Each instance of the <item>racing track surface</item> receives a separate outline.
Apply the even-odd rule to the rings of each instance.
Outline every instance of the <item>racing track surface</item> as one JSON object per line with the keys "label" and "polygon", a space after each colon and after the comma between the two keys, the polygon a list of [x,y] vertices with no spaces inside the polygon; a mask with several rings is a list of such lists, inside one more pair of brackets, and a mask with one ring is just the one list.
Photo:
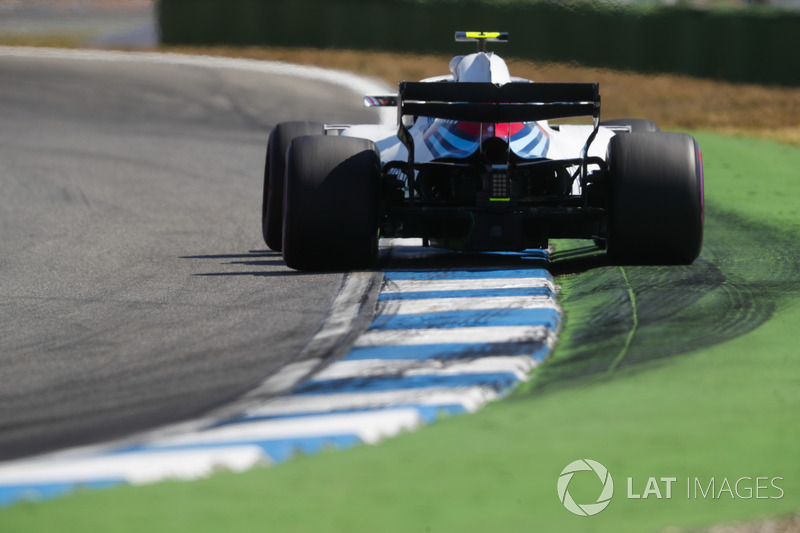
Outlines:
{"label": "racing track surface", "polygon": [[[192,66],[3,57],[0,47],[0,228],[0,461],[67,446],[105,440],[198,415],[231,400],[262,382],[295,355],[316,332],[343,280],[343,274],[302,274],[285,269],[279,255],[266,250],[260,237],[261,170],[268,131],[278,121],[301,118],[331,122],[371,121],[376,115],[359,107],[360,98],[333,85],[276,75]],[[741,335],[769,319],[782,294],[793,294],[800,262],[779,252],[794,241],[711,206],[703,255],[694,265],[683,267],[617,267],[607,264],[602,253],[586,244],[551,255],[553,275],[590,271],[572,298],[585,302],[583,314],[571,327],[576,346],[542,371],[536,390],[609,375],[617,369],[639,367]],[[391,257],[389,264],[394,271],[531,267],[522,256],[425,253],[422,257]],[[754,251],[742,262],[742,251]]]}
{"label": "racing track surface", "polygon": [[269,129],[277,122],[292,119],[359,122],[375,121],[375,114],[361,108],[358,96],[340,87],[287,77],[232,70],[142,63],[0,57],[0,314],[0,461],[56,448],[98,441],[190,417],[234,398],[280,367],[304,345],[319,326],[342,282],[342,273],[300,274],[286,269],[278,254],[266,250],[260,235],[261,171]]}

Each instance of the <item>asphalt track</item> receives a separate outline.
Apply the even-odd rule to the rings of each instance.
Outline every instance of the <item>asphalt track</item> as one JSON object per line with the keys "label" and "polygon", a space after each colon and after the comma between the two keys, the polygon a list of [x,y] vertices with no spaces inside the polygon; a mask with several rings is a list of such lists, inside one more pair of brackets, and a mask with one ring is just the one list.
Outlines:
{"label": "asphalt track", "polygon": [[198,415],[238,396],[284,365],[300,350],[318,328],[342,283],[343,273],[303,274],[286,269],[279,255],[266,250],[260,235],[261,172],[268,132],[275,123],[291,119],[355,122],[376,120],[353,93],[339,86],[291,77],[225,69],[123,62],[0,57],[0,314],[0,460],[109,439]]}

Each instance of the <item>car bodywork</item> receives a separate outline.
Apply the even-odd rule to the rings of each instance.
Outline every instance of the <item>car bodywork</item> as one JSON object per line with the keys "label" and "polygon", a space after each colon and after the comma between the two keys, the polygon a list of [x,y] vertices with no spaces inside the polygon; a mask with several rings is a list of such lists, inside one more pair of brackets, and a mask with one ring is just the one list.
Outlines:
{"label": "car bodywork", "polygon": [[[456,32],[456,40],[477,42],[478,51],[452,59],[449,74],[414,82],[399,82],[397,94],[366,95],[363,102],[367,107],[396,108],[396,124],[326,125],[287,123],[278,126],[269,139],[262,218],[265,240],[275,250],[282,246],[287,264],[296,268],[366,265],[377,256],[377,236],[393,238],[422,237],[424,244],[461,251],[519,251],[529,248],[545,248],[552,238],[590,239],[616,260],[644,263],[690,263],[701,253],[703,225],[703,177],[700,150],[692,136],[660,131],[653,122],[642,119],[600,120],[600,95],[598,83],[545,83],[512,77],[504,60],[486,49],[486,42],[508,40],[507,33]],[[334,242],[356,251],[359,261],[316,260],[314,248],[335,250]],[[363,225],[370,228],[353,249],[348,235],[364,234]],[[370,162],[356,162],[365,151],[372,153]],[[283,206],[293,206],[294,215],[279,212]],[[348,203],[347,190],[360,201]],[[273,235],[281,223],[282,241]],[[351,138],[347,143],[329,137]],[[268,239],[268,224],[274,232]],[[287,241],[293,251],[287,255]]]}
{"label": "car bodywork", "polygon": [[[366,106],[397,106],[398,125],[356,125],[339,127],[339,135],[372,139],[380,151],[387,196],[381,234],[388,237],[423,237],[437,246],[468,251],[499,250],[509,251],[546,246],[549,238],[567,237],[603,239],[604,233],[602,210],[594,209],[590,200],[593,181],[605,168],[605,154],[610,138],[622,128],[599,126],[600,100],[597,83],[538,83],[511,77],[504,61],[492,52],[480,51],[451,60],[451,74],[416,82],[401,82],[397,95],[365,96]],[[458,40],[506,40],[505,34],[458,32]],[[552,119],[591,116],[593,125],[554,125]]]}

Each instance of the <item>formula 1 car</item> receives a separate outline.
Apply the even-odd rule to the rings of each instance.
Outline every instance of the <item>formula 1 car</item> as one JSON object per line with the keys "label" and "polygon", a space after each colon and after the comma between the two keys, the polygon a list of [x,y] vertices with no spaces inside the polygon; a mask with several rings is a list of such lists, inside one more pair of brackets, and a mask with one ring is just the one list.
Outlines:
{"label": "formula 1 car", "polygon": [[[453,58],[449,74],[416,82],[399,82],[398,94],[365,96],[366,107],[397,107],[396,125],[326,125],[309,122],[279,123],[270,134],[264,180],[262,230],[265,241],[272,250],[281,250],[288,267],[304,270],[366,269],[376,261],[379,237],[423,239],[423,244],[461,251],[514,251],[547,247],[550,238],[592,239],[616,263],[661,264],[689,264],[697,258],[702,247],[704,210],[702,157],[696,141],[687,134],[663,132],[649,119],[623,119],[601,122],[599,86],[595,83],[542,83],[511,77],[505,61],[486,49],[486,42],[508,41],[508,33],[456,32],[456,40],[478,42],[478,52]],[[591,116],[591,124],[564,125],[553,120]]]}

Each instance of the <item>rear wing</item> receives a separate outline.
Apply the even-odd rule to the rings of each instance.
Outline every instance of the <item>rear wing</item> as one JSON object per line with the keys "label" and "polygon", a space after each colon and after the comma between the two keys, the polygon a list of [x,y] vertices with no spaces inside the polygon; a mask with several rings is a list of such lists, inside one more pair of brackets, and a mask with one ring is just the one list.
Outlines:
{"label": "rear wing", "polygon": [[[514,82],[501,85],[490,83],[460,82],[400,82],[397,97],[375,97],[373,105],[396,105],[398,109],[398,138],[408,151],[408,159],[406,173],[412,191],[414,180],[414,139],[403,120],[403,116],[419,116],[469,122],[492,123],[528,122],[583,116],[593,116],[593,129],[586,141],[578,163],[582,186],[588,175],[588,151],[599,129],[600,106],[599,83],[550,83]],[[410,200],[413,205],[413,194]]]}
{"label": "rear wing", "polygon": [[599,118],[600,106],[599,85],[595,83],[534,83],[514,82],[501,85],[490,83],[460,83],[400,82],[397,101],[399,120],[408,115],[474,122],[492,123],[537,121],[582,116]]}

